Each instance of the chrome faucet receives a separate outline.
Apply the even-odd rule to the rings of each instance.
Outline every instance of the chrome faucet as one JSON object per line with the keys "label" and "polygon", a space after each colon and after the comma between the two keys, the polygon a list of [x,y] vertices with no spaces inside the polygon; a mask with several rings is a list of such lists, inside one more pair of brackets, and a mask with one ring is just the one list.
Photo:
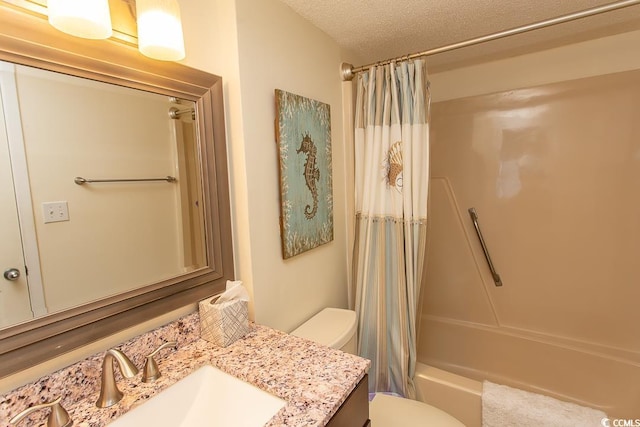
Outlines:
{"label": "chrome faucet", "polygon": [[63,397],[59,397],[53,401],[33,406],[24,410],[12,418],[9,422],[10,424],[15,425],[25,417],[36,410],[51,407],[51,411],[47,420],[47,427],[69,427],[73,425],[73,422],[67,412],[60,403]]}
{"label": "chrome faucet", "polygon": [[113,365],[114,359],[118,364],[120,371],[124,377],[131,378],[138,373],[138,369],[124,353],[116,349],[111,349],[106,352],[103,360],[101,382],[100,394],[96,404],[97,407],[104,408],[109,407],[119,402],[123,398],[123,393],[117,387]]}

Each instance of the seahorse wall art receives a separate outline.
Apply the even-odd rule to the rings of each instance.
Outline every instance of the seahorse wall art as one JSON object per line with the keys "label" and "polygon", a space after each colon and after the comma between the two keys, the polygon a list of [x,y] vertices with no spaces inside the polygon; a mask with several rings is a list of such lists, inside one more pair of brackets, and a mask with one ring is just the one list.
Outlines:
{"label": "seahorse wall art", "polygon": [[315,216],[318,210],[318,192],[317,183],[320,178],[320,172],[317,166],[316,160],[317,152],[317,148],[310,137],[309,132],[303,135],[300,147],[295,152],[306,154],[306,158],[303,175],[305,180],[305,183],[311,194],[314,206],[306,205],[304,211],[305,217],[309,220]]}
{"label": "seahorse wall art", "polygon": [[278,148],[281,211],[280,220],[283,259],[287,259],[325,244],[333,240],[334,231],[333,216],[331,123],[329,104],[284,91],[275,89],[275,97],[277,113],[275,123],[276,141]]}

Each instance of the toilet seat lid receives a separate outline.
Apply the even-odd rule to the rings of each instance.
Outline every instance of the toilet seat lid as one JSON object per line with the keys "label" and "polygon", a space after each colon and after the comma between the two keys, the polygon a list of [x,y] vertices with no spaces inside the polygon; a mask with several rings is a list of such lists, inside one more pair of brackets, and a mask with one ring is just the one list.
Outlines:
{"label": "toilet seat lid", "polygon": [[325,308],[295,330],[290,334],[300,337],[337,349],[341,349],[345,344],[349,342],[356,332],[356,315],[355,311],[335,308]]}

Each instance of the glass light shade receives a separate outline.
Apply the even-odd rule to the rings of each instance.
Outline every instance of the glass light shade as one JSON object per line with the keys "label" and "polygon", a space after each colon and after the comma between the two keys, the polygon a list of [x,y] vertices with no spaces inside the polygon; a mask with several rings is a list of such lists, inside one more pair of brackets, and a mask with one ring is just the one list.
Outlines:
{"label": "glass light shade", "polygon": [[50,24],[57,29],[68,34],[79,37],[90,39],[104,39],[109,38],[112,34],[111,20],[108,0],[48,0],[48,19]]}
{"label": "glass light shade", "polygon": [[184,41],[179,6],[176,0],[136,0],[138,35],[138,47],[141,53],[151,58],[160,60],[173,61],[179,60],[185,57]]}

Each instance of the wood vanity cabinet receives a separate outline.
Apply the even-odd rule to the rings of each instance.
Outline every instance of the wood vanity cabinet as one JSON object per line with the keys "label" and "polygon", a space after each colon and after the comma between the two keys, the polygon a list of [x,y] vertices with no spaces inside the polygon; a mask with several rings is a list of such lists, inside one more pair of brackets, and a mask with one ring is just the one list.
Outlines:
{"label": "wood vanity cabinet", "polygon": [[368,375],[365,374],[363,378],[343,403],[335,414],[326,425],[328,427],[365,427],[370,426],[369,413],[368,386]]}

